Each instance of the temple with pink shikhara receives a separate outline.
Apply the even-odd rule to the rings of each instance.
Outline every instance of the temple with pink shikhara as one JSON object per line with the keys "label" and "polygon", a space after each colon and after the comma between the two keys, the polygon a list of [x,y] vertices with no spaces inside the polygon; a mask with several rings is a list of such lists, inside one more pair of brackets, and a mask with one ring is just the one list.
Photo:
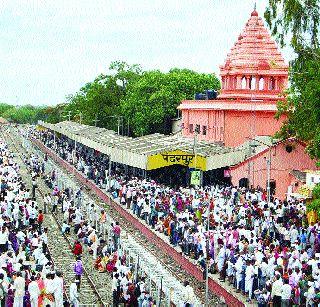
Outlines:
{"label": "temple with pink shikhara", "polygon": [[226,146],[236,146],[245,142],[246,138],[258,135],[272,135],[280,128],[283,117],[278,121],[274,119],[277,108],[277,101],[281,99],[281,94],[287,86],[288,80],[288,66],[285,62],[274,41],[264,26],[262,18],[258,16],[258,12],[254,10],[244,29],[227,55],[225,63],[220,66],[221,90],[216,100],[184,100],[178,108],[182,111],[183,136],[193,136],[196,127],[199,132],[198,139],[216,142],[221,142]]}
{"label": "temple with pink shikhara", "polygon": [[247,151],[244,157],[237,160],[235,151],[234,164],[230,164],[224,173],[231,178],[232,183],[236,185],[255,186],[259,185],[266,189],[268,163],[270,163],[270,184],[273,193],[278,196],[293,192],[302,184],[305,170],[315,169],[315,162],[311,160],[305,152],[305,145],[294,140],[272,142],[271,138],[280,128],[286,117],[282,114],[279,119],[275,119],[278,101],[285,100],[284,90],[288,87],[288,66],[285,61],[275,42],[264,25],[263,19],[259,17],[258,12],[254,10],[234,45],[226,57],[224,64],[220,66],[221,89],[216,99],[208,100],[184,100],[178,107],[182,114],[182,128],[181,132],[184,137],[195,137],[199,140],[216,143],[220,143],[226,147]]}

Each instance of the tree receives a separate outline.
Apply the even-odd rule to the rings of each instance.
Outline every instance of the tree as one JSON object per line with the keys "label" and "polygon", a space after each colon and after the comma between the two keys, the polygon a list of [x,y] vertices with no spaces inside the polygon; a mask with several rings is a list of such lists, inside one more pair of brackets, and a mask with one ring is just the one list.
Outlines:
{"label": "tree", "polygon": [[320,159],[320,103],[319,99],[320,95],[320,60],[319,37],[319,0],[269,0],[269,5],[265,12],[265,17],[273,33],[282,46],[288,40],[296,55],[295,59],[290,64],[289,78],[290,82],[290,88],[287,93],[287,98],[285,102],[278,105],[278,117],[282,114],[287,114],[287,118],[278,134],[281,138],[296,137],[306,142],[309,153],[313,158]]}
{"label": "tree", "polygon": [[[92,125],[98,120],[98,126],[106,128],[116,130],[119,118],[123,119],[122,123],[129,126],[134,135],[142,135],[156,132],[167,133],[171,132],[171,120],[177,115],[177,107],[183,99],[193,99],[195,93],[204,91],[206,89],[219,89],[220,85],[218,79],[212,74],[201,74],[188,69],[179,69],[175,68],[166,73],[156,70],[143,72],[141,66],[137,64],[131,65],[121,61],[115,61],[110,64],[110,73],[97,76],[93,81],[87,83],[75,93],[66,97],[66,103],[53,107],[47,107],[38,111],[34,118],[40,118],[53,123],[68,119],[69,115],[71,120],[80,121],[85,124]],[[24,116],[12,112],[9,117],[18,122],[25,120]],[[24,118],[17,119],[19,116]]]}
{"label": "tree", "polygon": [[118,114],[119,103],[121,96],[121,92],[119,87],[112,76],[105,76],[101,75],[92,82],[88,83],[75,94],[68,97],[68,103],[64,109],[64,114],[66,115],[70,112],[72,119],[80,120],[80,112],[81,114],[83,124],[93,125],[96,118],[98,117],[100,127],[115,128],[114,124],[108,116]]}
{"label": "tree", "polygon": [[272,30],[272,34],[275,36],[282,46],[284,46],[285,42],[288,38],[289,34],[291,38],[290,43],[296,52],[303,51],[305,47],[318,47],[319,41],[319,19],[319,0],[269,0],[269,4],[264,15],[267,22]]}
{"label": "tree", "polygon": [[115,61],[110,64],[109,69],[113,71],[115,71],[114,78],[117,84],[121,83],[120,84],[122,89],[125,92],[128,83],[136,79],[140,76],[142,72],[142,67],[138,64],[136,64],[130,65],[123,61]]}
{"label": "tree", "polygon": [[220,87],[219,82],[214,74],[201,74],[188,69],[180,69],[174,68],[167,73],[163,73],[158,70],[143,72],[141,76],[128,84],[127,89],[127,93],[121,101],[121,110],[123,115],[130,123],[130,125],[135,135],[141,135],[158,132],[163,133],[167,133],[171,131],[171,120],[177,115],[177,107],[183,99],[193,99],[196,92],[200,92],[212,88],[217,89]]}
{"label": "tree", "polygon": [[63,113],[66,106],[66,104],[65,103],[61,103],[57,105],[52,107],[50,106],[46,107],[44,111],[44,120],[51,123],[57,123],[60,121],[62,121],[62,113]]}
{"label": "tree", "polygon": [[117,120],[115,117],[120,114],[120,101],[126,94],[126,87],[133,80],[138,77],[141,72],[141,67],[138,65],[130,65],[124,62],[117,61],[111,63],[110,68],[109,69],[114,73],[106,75],[102,74],[97,77],[93,81],[86,84],[76,93],[67,97],[67,103],[63,111],[65,118],[67,114],[71,114],[71,119],[79,121],[81,112],[82,123],[92,125],[98,120],[98,126],[116,130],[117,128]]}
{"label": "tree", "polygon": [[12,108],[15,108],[13,107],[15,106],[4,103],[0,103],[0,116],[3,116],[3,112],[4,113],[8,110]]}
{"label": "tree", "polygon": [[10,121],[17,123],[23,124],[30,123],[36,123],[38,120],[43,119],[44,109],[46,108],[42,107],[35,107],[31,105],[28,105],[24,106],[19,106],[10,108],[5,111],[2,115],[2,116]]}

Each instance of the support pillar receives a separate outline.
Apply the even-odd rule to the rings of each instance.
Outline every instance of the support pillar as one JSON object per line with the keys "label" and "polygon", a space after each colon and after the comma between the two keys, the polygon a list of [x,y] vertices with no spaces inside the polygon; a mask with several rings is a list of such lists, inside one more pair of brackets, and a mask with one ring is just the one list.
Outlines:
{"label": "support pillar", "polygon": [[241,86],[242,80],[241,76],[237,76],[236,79],[236,89],[241,89]]}
{"label": "support pillar", "polygon": [[267,75],[264,79],[264,90],[269,90],[269,83],[270,77],[268,76],[267,78]]}
{"label": "support pillar", "polygon": [[255,90],[258,91],[259,90],[260,76],[255,76],[256,81],[255,86]]}
{"label": "support pillar", "polygon": [[250,76],[246,76],[245,79],[246,77],[246,89],[249,90],[250,88]]}
{"label": "support pillar", "polygon": [[277,90],[279,89],[279,81],[278,77],[275,77],[274,80],[275,80],[275,84],[274,89]]}

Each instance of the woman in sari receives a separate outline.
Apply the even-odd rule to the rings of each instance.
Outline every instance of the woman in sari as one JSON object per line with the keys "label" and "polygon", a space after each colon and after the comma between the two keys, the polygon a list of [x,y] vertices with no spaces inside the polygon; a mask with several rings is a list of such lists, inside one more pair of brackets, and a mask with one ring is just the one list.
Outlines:
{"label": "woman in sari", "polygon": [[23,306],[26,307],[31,307],[31,304],[30,295],[29,291],[25,291],[25,294],[23,298]]}
{"label": "woman in sari", "polygon": [[112,272],[116,264],[117,260],[117,255],[115,254],[112,259],[112,260],[107,263],[106,268],[106,269],[109,273]]}
{"label": "woman in sari", "polygon": [[97,265],[97,270],[100,272],[106,272],[107,270],[107,266],[109,262],[110,257],[107,253],[107,255],[101,258],[100,256],[100,261]]}
{"label": "woman in sari", "polygon": [[9,241],[11,242],[12,246],[13,249],[16,254],[19,249],[19,246],[18,241],[16,235],[17,234],[12,231],[10,231],[9,234]]}
{"label": "woman in sari", "polygon": [[14,293],[12,288],[9,288],[8,291],[6,298],[5,306],[8,307],[13,307],[14,299]]}
{"label": "woman in sari", "polygon": [[45,287],[44,280],[42,278],[40,273],[38,273],[37,278],[37,282],[40,292],[40,294],[38,300],[38,307],[42,307],[43,305],[44,295]]}

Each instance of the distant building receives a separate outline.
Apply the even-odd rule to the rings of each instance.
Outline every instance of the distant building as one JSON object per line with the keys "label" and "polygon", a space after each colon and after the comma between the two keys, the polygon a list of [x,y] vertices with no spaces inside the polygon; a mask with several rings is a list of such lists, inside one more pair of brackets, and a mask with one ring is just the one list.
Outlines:
{"label": "distant building", "polygon": [[312,188],[317,184],[320,183],[320,171],[308,170],[305,172],[306,180],[306,185]]}

